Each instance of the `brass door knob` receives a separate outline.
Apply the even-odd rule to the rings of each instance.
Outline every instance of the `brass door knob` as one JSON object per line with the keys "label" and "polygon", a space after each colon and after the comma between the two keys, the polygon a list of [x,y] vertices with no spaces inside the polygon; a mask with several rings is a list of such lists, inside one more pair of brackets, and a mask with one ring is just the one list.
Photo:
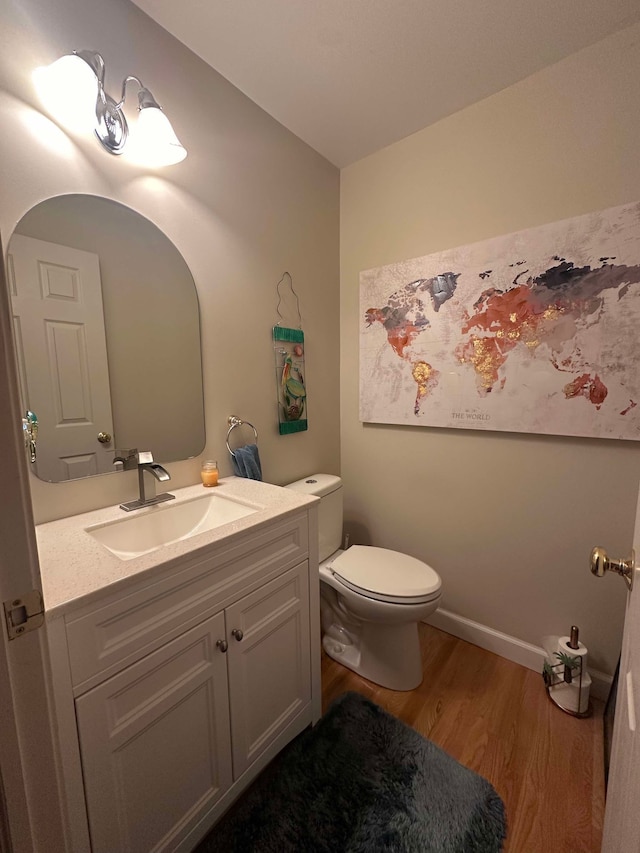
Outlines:
{"label": "brass door knob", "polygon": [[629,590],[633,588],[633,582],[635,566],[635,552],[632,550],[630,559],[624,560],[618,560],[610,559],[605,549],[598,546],[593,548],[590,559],[590,564],[591,572],[597,577],[603,577],[606,571],[610,571],[618,574],[624,578]]}
{"label": "brass door knob", "polygon": [[111,443],[112,439],[112,435],[106,432],[100,432],[97,437],[97,441],[103,444],[107,444]]}

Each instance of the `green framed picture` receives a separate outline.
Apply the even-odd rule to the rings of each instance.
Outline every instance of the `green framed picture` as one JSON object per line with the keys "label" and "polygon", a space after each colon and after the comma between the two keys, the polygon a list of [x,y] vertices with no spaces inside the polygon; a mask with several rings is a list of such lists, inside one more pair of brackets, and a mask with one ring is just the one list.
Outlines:
{"label": "green framed picture", "polygon": [[273,335],[276,371],[276,383],[278,399],[279,433],[284,435],[308,430],[307,411],[307,395],[305,383],[304,346],[304,332],[300,329],[293,329],[275,325],[273,329]]}

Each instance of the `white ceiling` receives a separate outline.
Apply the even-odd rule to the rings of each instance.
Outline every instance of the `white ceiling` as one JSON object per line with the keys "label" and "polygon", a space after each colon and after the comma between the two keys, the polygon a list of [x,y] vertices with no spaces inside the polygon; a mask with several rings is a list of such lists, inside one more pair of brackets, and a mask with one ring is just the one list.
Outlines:
{"label": "white ceiling", "polygon": [[345,166],[491,94],[640,19],[639,0],[179,0],[133,0],[142,9],[266,111],[337,166]]}

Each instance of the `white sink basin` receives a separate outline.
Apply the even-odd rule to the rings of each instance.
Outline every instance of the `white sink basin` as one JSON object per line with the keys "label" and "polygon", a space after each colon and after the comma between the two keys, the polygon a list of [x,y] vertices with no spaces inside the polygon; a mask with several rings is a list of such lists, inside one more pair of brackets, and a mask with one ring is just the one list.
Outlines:
{"label": "white sink basin", "polygon": [[200,534],[254,513],[259,508],[246,505],[217,493],[210,493],[178,503],[159,506],[141,511],[142,515],[134,515],[113,521],[84,528],[87,532],[113,554],[123,560],[130,560],[169,544]]}

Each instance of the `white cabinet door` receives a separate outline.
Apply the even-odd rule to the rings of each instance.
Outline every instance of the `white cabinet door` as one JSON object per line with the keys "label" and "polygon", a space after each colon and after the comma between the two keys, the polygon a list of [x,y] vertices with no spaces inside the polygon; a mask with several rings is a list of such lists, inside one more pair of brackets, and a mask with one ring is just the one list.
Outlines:
{"label": "white cabinet door", "polygon": [[227,657],[215,644],[225,636],[224,616],[220,612],[80,697],[76,705],[93,853],[146,853],[172,850],[232,783],[229,729]]}
{"label": "white cabinet door", "polygon": [[225,611],[227,628],[230,701],[234,779],[238,778],[249,766],[309,703],[311,698],[308,566],[305,562],[240,600]]}

